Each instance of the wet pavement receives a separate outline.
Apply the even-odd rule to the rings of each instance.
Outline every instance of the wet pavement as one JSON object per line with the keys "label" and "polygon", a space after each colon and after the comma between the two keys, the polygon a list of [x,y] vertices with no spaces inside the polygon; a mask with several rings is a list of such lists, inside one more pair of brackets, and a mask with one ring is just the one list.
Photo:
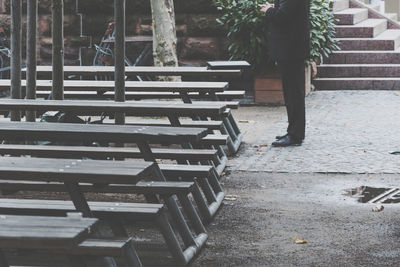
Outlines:
{"label": "wet pavement", "polygon": [[[286,116],[284,107],[244,107],[234,112],[244,134],[244,143],[238,155],[230,160],[227,175],[221,178],[228,197],[219,213],[208,229],[210,236],[205,250],[192,265],[197,266],[383,266],[400,266],[400,204],[395,204],[399,191],[400,156],[390,152],[400,151],[400,93],[391,91],[337,91],[333,92],[314,92],[307,99],[307,134],[303,146],[290,148],[271,148],[275,135],[285,133]],[[295,244],[293,238],[306,239],[306,244]],[[382,204],[384,208],[375,209]]]}

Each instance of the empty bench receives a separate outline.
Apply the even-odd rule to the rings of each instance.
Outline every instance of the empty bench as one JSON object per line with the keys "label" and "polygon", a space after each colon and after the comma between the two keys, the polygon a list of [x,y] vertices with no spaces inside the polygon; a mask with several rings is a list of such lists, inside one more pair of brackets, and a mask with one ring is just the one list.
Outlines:
{"label": "empty bench", "polygon": [[[164,143],[179,144],[183,142],[198,142],[206,133],[206,129],[169,127],[131,126],[119,126],[115,125],[112,127],[103,125],[66,124],[46,123],[0,122],[0,139],[11,141],[39,141],[37,140],[49,141],[86,142],[91,143],[95,141],[105,142],[128,143],[136,143],[144,160],[155,162],[156,160],[149,145],[151,143]],[[153,178],[162,181],[166,181],[165,175],[157,164],[156,166],[157,170]],[[216,190],[206,183],[202,185],[205,193]],[[200,225],[203,225],[196,213],[193,220]],[[186,169],[182,172],[190,173],[191,166],[181,165]],[[209,203],[209,211],[215,213],[211,207],[215,207],[215,203]],[[177,205],[172,198],[170,205]],[[208,205],[204,200],[202,206]],[[214,178],[215,183],[219,184],[218,180]],[[174,169],[181,168],[178,164]],[[202,179],[199,181],[206,181],[206,179]],[[220,192],[215,191],[217,195]],[[203,186],[207,186],[206,190]],[[197,201],[202,201],[198,198]]]}
{"label": "empty bench", "polygon": [[[214,120],[224,120],[229,121],[230,112],[226,110],[226,105],[222,103],[209,105],[200,102],[195,104],[183,104],[163,102],[125,102],[101,101],[84,101],[48,100],[29,100],[7,99],[0,99],[0,110],[31,110],[43,112],[48,111],[55,111],[70,112],[77,115],[95,115],[121,113],[132,116],[159,117],[168,117],[169,121],[172,126],[181,126],[180,117],[195,117],[200,115],[205,119],[210,118]],[[234,131],[223,123],[218,126],[221,133],[226,139],[227,145],[232,153],[241,142],[241,136],[235,135]],[[190,127],[207,127],[212,131],[215,127],[215,123],[206,121],[192,121]],[[224,152],[221,148],[217,147],[221,158],[225,157]],[[212,136],[208,135],[206,145],[210,146],[210,140]],[[217,142],[221,137],[215,136]]]}
{"label": "empty bench", "polygon": [[[179,264],[187,263],[201,247],[207,237],[201,224],[196,224],[196,215],[193,210],[188,199],[182,193],[178,194],[181,198],[185,198],[185,208],[192,224],[194,224],[194,229],[198,236],[193,236],[181,214],[171,203],[171,198],[165,198],[166,202],[178,228],[186,247],[182,249],[168,222],[167,217],[162,212],[162,205],[156,204],[94,202],[87,204],[86,198],[82,193],[82,186],[92,186],[92,192],[97,192],[95,188],[105,188],[112,184],[120,188],[129,188],[135,185],[142,178],[151,175],[154,163],[97,161],[89,160],[72,160],[2,157],[0,161],[0,179],[4,184],[8,184],[8,190],[12,184],[14,190],[26,189],[29,183],[39,185],[49,192],[52,186],[57,185],[59,191],[69,191],[72,202],[63,201],[59,202],[26,200],[1,200],[3,211],[10,214],[19,214],[63,216],[66,211],[77,210],[81,211],[85,217],[98,217],[103,219],[107,218],[114,235],[118,237],[127,236],[126,232],[122,224],[113,219],[118,213],[121,217],[128,217],[133,220],[155,220],[161,231],[172,254]],[[132,246],[126,258],[135,265],[135,261],[139,261]],[[142,185],[142,187],[147,187],[147,194],[154,194],[154,190],[151,190],[151,186]],[[40,213],[28,211],[36,207],[36,211],[43,210],[49,211]],[[167,187],[162,194],[166,194]],[[68,208],[61,208],[66,204]]]}

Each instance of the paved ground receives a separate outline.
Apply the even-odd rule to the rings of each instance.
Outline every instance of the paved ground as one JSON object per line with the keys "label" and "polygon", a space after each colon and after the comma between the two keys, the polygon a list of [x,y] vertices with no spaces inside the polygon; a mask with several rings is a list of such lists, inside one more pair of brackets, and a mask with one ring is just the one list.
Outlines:
{"label": "paved ground", "polygon": [[[303,146],[283,149],[270,146],[276,135],[284,133],[287,125],[284,109],[279,109],[281,116],[279,122],[265,127],[265,120],[270,119],[268,114],[272,113],[272,121],[278,117],[276,109],[262,108],[257,108],[257,117],[246,124],[241,124],[247,135],[248,145],[237,158],[229,162],[233,170],[250,171],[285,172],[360,173],[400,173],[400,156],[392,156],[389,152],[400,151],[400,93],[391,91],[329,91],[327,92],[314,92],[307,99],[307,121],[306,138]],[[247,117],[247,108],[243,108],[236,114],[238,118]],[[258,147],[257,145],[269,145],[266,147]],[[255,110],[250,110],[251,115]]]}
{"label": "paved ground", "polygon": [[[400,150],[399,132],[400,128],[400,94],[396,92],[315,92],[307,98],[307,129],[306,140],[302,147],[288,148],[270,148],[276,134],[284,133],[286,125],[285,108],[245,107],[237,111],[235,115],[245,133],[245,143],[237,157],[230,160],[227,174],[223,179],[224,187],[229,197],[213,223],[209,227],[210,238],[206,249],[192,265],[199,266],[400,266],[400,215],[400,204],[385,204],[383,211],[373,213],[371,209],[377,204],[363,204],[344,194],[349,189],[367,185],[375,187],[399,187],[400,156],[390,155],[389,151]],[[293,242],[292,237],[305,238],[309,243],[300,245]]]}

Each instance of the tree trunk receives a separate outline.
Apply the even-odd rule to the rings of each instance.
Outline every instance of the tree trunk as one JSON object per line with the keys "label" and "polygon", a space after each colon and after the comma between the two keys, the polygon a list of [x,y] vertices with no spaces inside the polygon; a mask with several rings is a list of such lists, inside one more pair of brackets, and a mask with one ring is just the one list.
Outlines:
{"label": "tree trunk", "polygon": [[[178,66],[177,49],[177,41],[175,23],[174,5],[173,0],[151,0],[152,17],[153,33],[153,48],[154,66]],[[163,80],[171,80],[175,81],[180,80],[180,77],[159,77]]]}

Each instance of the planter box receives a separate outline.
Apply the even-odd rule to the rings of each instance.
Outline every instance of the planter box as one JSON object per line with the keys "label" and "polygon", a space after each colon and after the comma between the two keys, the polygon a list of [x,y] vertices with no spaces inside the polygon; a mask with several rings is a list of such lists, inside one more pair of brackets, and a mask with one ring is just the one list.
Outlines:
{"label": "planter box", "polygon": [[[280,75],[277,71],[273,71],[273,72],[265,74],[261,76],[256,76],[254,79],[254,90],[255,102],[263,104],[284,105],[283,89],[282,85],[282,81]],[[307,66],[305,69],[305,94],[308,95],[312,91],[311,82],[311,66]]]}

